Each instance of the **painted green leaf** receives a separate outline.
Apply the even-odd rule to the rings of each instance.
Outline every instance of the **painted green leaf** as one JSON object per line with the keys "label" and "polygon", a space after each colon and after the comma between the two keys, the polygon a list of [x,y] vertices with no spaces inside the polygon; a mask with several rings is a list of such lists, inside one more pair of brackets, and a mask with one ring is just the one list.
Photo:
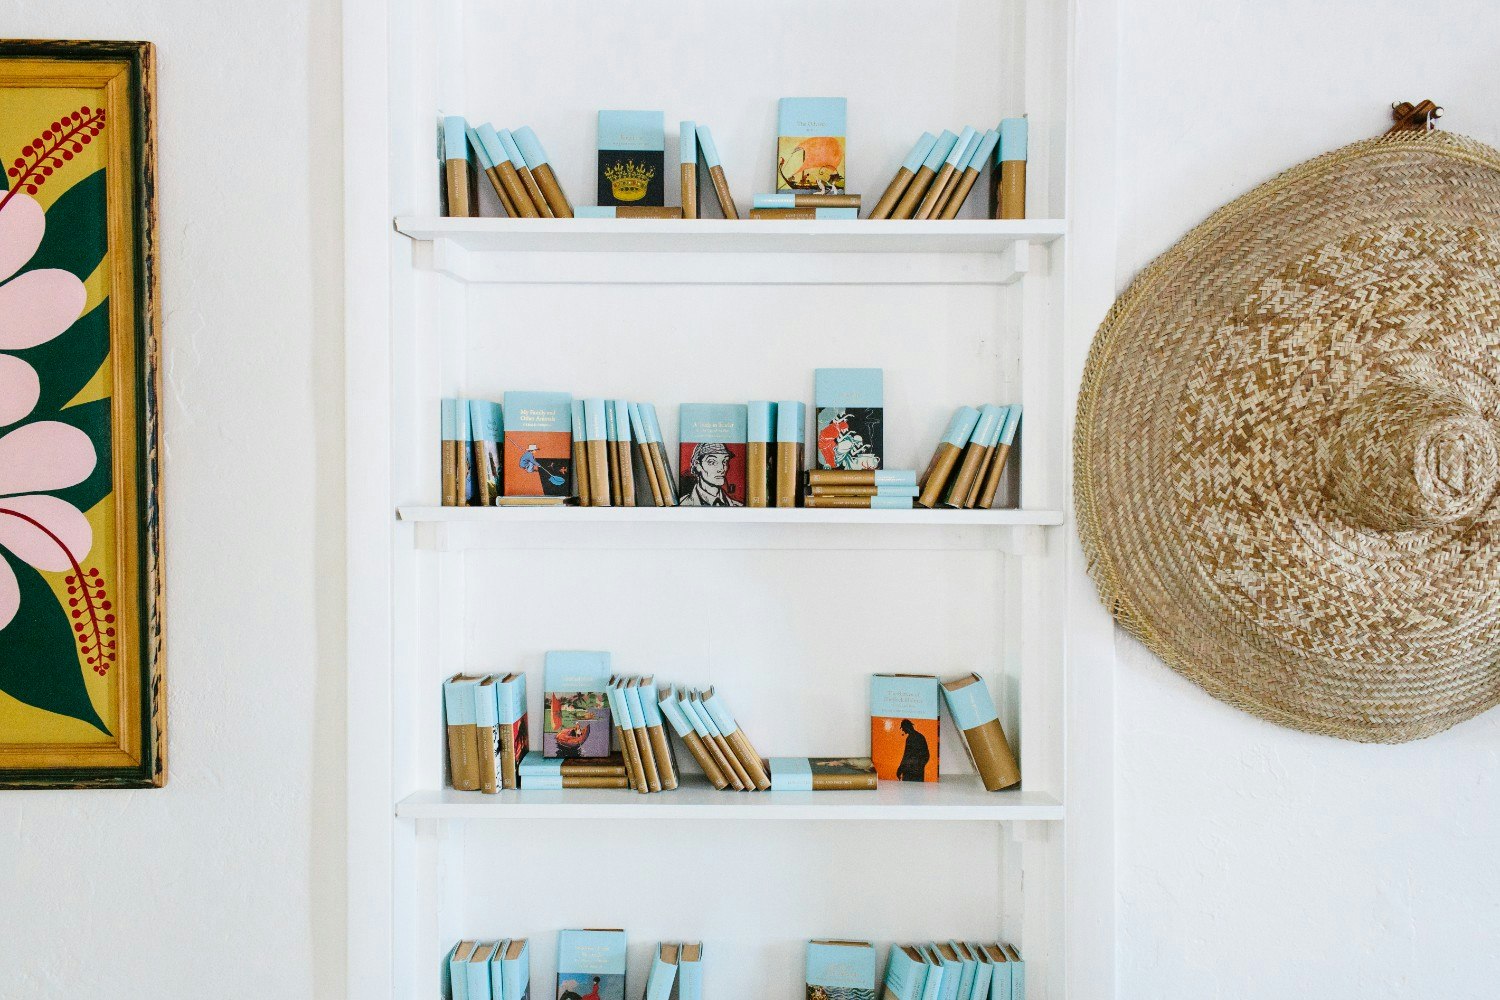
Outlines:
{"label": "painted green leaf", "polygon": [[97,714],[88,696],[69,618],[40,573],[1,548],[0,555],[15,574],[20,588],[20,605],[17,615],[0,632],[0,690],[28,705],[85,722],[108,734],[109,730]]}
{"label": "painted green leaf", "polygon": [[13,353],[33,367],[40,376],[40,396],[35,410],[36,414],[46,414],[65,406],[96,374],[109,353],[109,302],[107,297],[60,335],[35,347]]}
{"label": "painted green leaf", "polygon": [[110,399],[104,398],[64,409],[47,418],[66,423],[83,430],[93,442],[96,453],[96,464],[88,479],[74,486],[55,491],[51,494],[86,512],[112,491],[112,458],[110,424]]}
{"label": "painted green leaf", "polygon": [[87,279],[103,258],[107,245],[105,171],[100,169],[72,186],[59,197],[46,212],[46,226],[43,239],[36,253],[29,262],[27,269],[58,268],[69,271],[81,279]]}

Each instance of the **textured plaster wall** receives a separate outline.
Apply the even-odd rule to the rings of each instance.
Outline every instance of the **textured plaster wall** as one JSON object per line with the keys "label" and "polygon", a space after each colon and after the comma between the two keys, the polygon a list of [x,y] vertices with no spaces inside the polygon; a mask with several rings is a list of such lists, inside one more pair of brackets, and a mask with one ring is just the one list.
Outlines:
{"label": "textured plaster wall", "polygon": [[[1500,710],[1421,743],[1398,747],[1367,747],[1289,732],[1229,709],[1180,678],[1122,634],[1117,693],[1119,996],[1136,1000],[1239,998],[1254,995],[1359,1000],[1402,997],[1491,998],[1500,993]],[[1447,107],[1446,127],[1500,146],[1500,7],[1489,0],[1442,0],[1417,7],[1390,0],[1121,0],[1120,284],[1217,206],[1304,158],[1385,129],[1389,101],[1430,97]]]}
{"label": "textured plaster wall", "polygon": [[108,997],[112,1000],[176,1000],[206,995],[277,1000],[337,997],[342,991],[343,920],[342,409],[338,4],[280,0],[209,4],[197,0],[9,0],[0,6],[0,37],[152,39],[159,47],[161,269],[164,293],[164,515],[168,596],[169,783],[162,791],[0,792],[0,999]]}

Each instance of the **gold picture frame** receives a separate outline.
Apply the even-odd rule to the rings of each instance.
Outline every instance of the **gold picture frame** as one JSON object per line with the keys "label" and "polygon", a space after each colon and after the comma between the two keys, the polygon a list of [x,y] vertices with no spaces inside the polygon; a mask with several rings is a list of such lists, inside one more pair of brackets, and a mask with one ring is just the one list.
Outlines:
{"label": "gold picture frame", "polygon": [[147,42],[0,40],[0,311],[24,318],[10,327],[0,322],[0,787],[157,787],[166,775],[160,457],[160,292],[156,262],[154,46]]}

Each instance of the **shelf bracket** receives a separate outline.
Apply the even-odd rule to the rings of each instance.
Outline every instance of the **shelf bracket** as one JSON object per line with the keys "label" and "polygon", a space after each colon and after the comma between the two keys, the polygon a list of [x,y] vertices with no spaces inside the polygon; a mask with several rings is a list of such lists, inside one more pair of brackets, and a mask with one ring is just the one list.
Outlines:
{"label": "shelf bracket", "polygon": [[429,551],[444,552],[450,551],[452,547],[451,530],[448,524],[441,522],[419,522],[414,525],[415,531],[414,545],[417,549]]}
{"label": "shelf bracket", "polygon": [[1039,843],[1047,841],[1051,834],[1051,827],[1056,825],[1048,822],[1029,820],[1020,820],[1003,823],[1006,839],[1014,843]]}
{"label": "shelf bracket", "polygon": [[1009,242],[1005,249],[1001,252],[999,261],[1000,271],[999,284],[1013,284],[1029,271],[1031,243],[1026,239],[1016,239]]}

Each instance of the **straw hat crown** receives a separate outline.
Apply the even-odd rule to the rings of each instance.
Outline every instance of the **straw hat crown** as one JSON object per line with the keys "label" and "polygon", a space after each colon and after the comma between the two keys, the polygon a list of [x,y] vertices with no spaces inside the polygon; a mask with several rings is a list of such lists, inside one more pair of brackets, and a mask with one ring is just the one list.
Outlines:
{"label": "straw hat crown", "polygon": [[1350,739],[1396,743],[1441,731],[1500,701],[1500,152],[1444,133],[1405,132],[1361,142],[1305,163],[1226,206],[1143,271],[1116,303],[1097,335],[1085,371],[1075,440],[1076,503],[1090,571],[1117,620],[1174,668],[1222,700],[1286,726]]}

